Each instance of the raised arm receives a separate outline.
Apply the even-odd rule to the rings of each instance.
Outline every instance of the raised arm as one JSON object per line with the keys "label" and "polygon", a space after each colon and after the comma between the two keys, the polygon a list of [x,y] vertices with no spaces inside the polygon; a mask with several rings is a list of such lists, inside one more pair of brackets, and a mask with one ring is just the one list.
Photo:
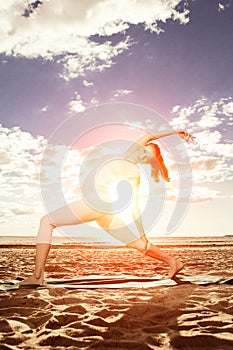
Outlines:
{"label": "raised arm", "polygon": [[141,137],[132,145],[131,145],[127,151],[129,152],[133,152],[137,151],[140,146],[145,146],[152,141],[153,141],[160,138],[173,135],[176,134],[181,137],[184,141],[188,142],[193,140],[196,138],[195,137],[188,133],[186,130],[181,129],[173,130],[175,129],[171,130],[165,130],[154,134],[150,133],[147,133]]}
{"label": "raised arm", "polygon": [[187,142],[194,139],[195,137],[190,134],[185,130],[181,129],[177,129],[179,130],[165,130],[154,134],[148,133],[144,135],[137,140],[137,143],[141,145],[146,145],[151,141],[164,137],[176,134],[178,135]]}

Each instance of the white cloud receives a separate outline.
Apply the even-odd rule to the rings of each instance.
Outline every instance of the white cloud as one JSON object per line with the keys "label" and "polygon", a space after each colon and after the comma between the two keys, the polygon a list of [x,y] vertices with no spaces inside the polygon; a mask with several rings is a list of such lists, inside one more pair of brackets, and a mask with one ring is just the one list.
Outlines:
{"label": "white cloud", "polygon": [[[23,205],[19,203],[15,202],[8,202],[7,204],[7,208],[9,212],[8,211],[8,215],[11,215],[12,217],[22,215],[30,215],[34,213],[34,210],[27,205],[25,204]],[[1,211],[2,209],[2,208],[0,209]]]}
{"label": "white cloud", "polygon": [[218,11],[220,12],[225,10],[225,8],[224,4],[220,3],[218,3]]}
{"label": "white cloud", "polygon": [[179,105],[175,105],[172,109],[172,113],[177,113],[179,111],[180,107]]}
{"label": "white cloud", "polygon": [[33,181],[34,175],[38,172],[41,153],[44,148],[46,144],[46,140],[41,136],[33,137],[30,133],[21,131],[20,128],[16,127],[10,129],[0,126],[1,156],[2,166],[1,179],[10,190],[11,184],[13,189],[20,183],[27,185],[29,181]]}
{"label": "white cloud", "polygon": [[122,41],[121,41],[114,45],[109,41],[102,44],[98,44],[84,39],[79,39],[78,49],[78,53],[68,54],[64,55],[62,59],[58,60],[58,63],[62,63],[64,67],[63,72],[59,75],[67,81],[71,79],[75,78],[79,76],[84,76],[86,71],[102,71],[107,68],[111,67],[114,63],[114,58],[127,49],[130,45],[130,41],[128,37]]}
{"label": "white cloud", "polygon": [[70,113],[76,113],[85,111],[86,108],[84,102],[82,100],[80,95],[78,94],[77,93],[75,99],[70,101],[69,105],[69,109]]}
{"label": "white cloud", "polygon": [[[181,129],[185,128],[196,137],[196,143],[191,143],[187,146],[193,171],[194,181],[195,185],[201,183],[229,181],[233,179],[233,167],[232,163],[233,157],[233,142],[229,138],[230,127],[232,128],[233,105],[232,98],[222,98],[214,102],[210,102],[205,98],[200,99],[190,106],[186,107],[175,106],[173,109],[174,118],[170,122],[173,127]],[[211,193],[213,194],[212,198],[218,197],[221,198],[221,193],[214,193],[210,191],[206,196],[200,196],[201,200],[205,198],[211,199]],[[196,200],[200,192],[196,192]]]}
{"label": "white cloud", "polygon": [[[41,186],[45,187],[48,186],[48,191],[52,191],[52,186],[57,184],[61,180],[65,195],[69,199],[75,199],[79,193],[78,179],[79,167],[84,156],[85,158],[85,153],[81,154],[78,150],[70,150],[68,146],[60,145],[48,147],[48,141],[42,136],[33,137],[29,132],[23,132],[19,127],[11,128],[6,128],[0,125],[0,161],[1,165],[0,180],[1,193],[0,202],[0,224],[9,222],[17,224],[21,227],[23,217],[27,214],[27,222],[31,225],[39,220],[41,215],[45,213],[45,207],[41,197]],[[57,177],[57,173],[56,169],[60,169],[61,154],[66,154],[59,179]],[[46,163],[43,157],[45,148],[49,159]],[[43,158],[43,171],[41,171],[41,164]],[[29,231],[33,228],[28,227]]]}
{"label": "white cloud", "polygon": [[35,138],[28,132],[20,131],[22,130],[18,127],[14,127],[10,129],[6,128],[1,125],[0,126],[0,132],[1,146],[11,157],[28,152],[28,156],[32,152],[37,153],[41,151],[41,150],[44,146],[46,142],[43,136],[39,136]]}
{"label": "white cloud", "polygon": [[146,29],[160,33],[159,21],[165,22],[170,19],[184,24],[188,22],[188,10],[177,6],[182,0],[170,0],[166,1],[160,0],[106,0],[78,1],[74,0],[44,1],[36,7],[34,3],[24,0],[9,0],[0,2],[0,52],[10,55],[32,58],[42,57],[48,61],[60,56],[59,61],[65,66],[65,72],[61,75],[67,80],[84,74],[84,70],[102,70],[114,64],[114,58],[129,47],[131,43],[127,37],[113,46],[110,40],[98,45],[89,38],[94,35],[110,36],[116,33],[124,33],[132,25],[143,24]]}
{"label": "white cloud", "polygon": [[76,91],[75,98],[70,101],[69,104],[69,113],[72,114],[78,113],[82,112],[86,110],[86,108],[96,106],[100,103],[99,102],[97,98],[95,96],[91,98],[91,100],[84,102],[79,94]]}
{"label": "white cloud", "polygon": [[92,106],[95,106],[99,104],[99,100],[95,97],[93,97],[90,102],[91,107]]}
{"label": "white cloud", "polygon": [[193,132],[200,131],[211,128],[214,128],[223,124],[224,122],[227,126],[232,119],[233,115],[233,103],[231,97],[226,98],[222,98],[218,100],[213,102],[209,102],[206,98],[203,97],[190,106],[186,107],[182,107],[177,105],[173,107],[172,112],[175,115],[169,123],[175,128],[186,128],[188,125],[188,131]]}
{"label": "white cloud", "polygon": [[233,114],[233,102],[228,102],[230,103],[227,103],[223,105],[223,113],[227,116],[232,116]]}
{"label": "white cloud", "polygon": [[221,124],[222,123],[220,119],[214,114],[216,113],[211,112],[207,112],[207,113],[203,115],[197,123],[196,122],[197,126],[198,126],[202,128],[213,128]]}
{"label": "white cloud", "polygon": [[210,201],[217,198],[223,198],[220,191],[216,190],[209,189],[208,187],[194,186],[193,185],[192,191],[191,198],[189,193],[185,194],[179,195],[179,198],[176,193],[172,193],[175,191],[169,191],[169,193],[166,198],[168,201],[175,202],[179,199],[179,201],[180,202],[187,202],[196,203]]}
{"label": "white cloud", "polygon": [[114,97],[124,96],[130,94],[134,92],[132,90],[122,89],[117,89],[114,93]]}
{"label": "white cloud", "polygon": [[41,112],[47,112],[48,108],[47,104],[46,106],[42,107]]}
{"label": "white cloud", "polygon": [[10,164],[12,160],[11,154],[5,150],[3,149],[1,150],[0,151],[0,165],[2,166]]}
{"label": "white cloud", "polygon": [[0,142],[1,146],[0,153],[1,168],[0,177],[1,195],[0,202],[1,222],[4,222],[8,217],[15,218],[27,214],[32,215],[43,210],[40,200],[39,179],[40,163],[42,152],[46,144],[46,140],[41,136],[33,137],[29,132],[24,132],[18,127],[11,128],[11,129],[0,126]]}
{"label": "white cloud", "polygon": [[193,179],[194,183],[213,182],[220,182],[229,181],[233,179],[233,166],[220,157],[216,156],[210,156],[202,155],[200,156],[192,159]]}
{"label": "white cloud", "polygon": [[86,80],[83,80],[83,85],[86,87],[93,86],[94,85],[93,82],[90,82]]}
{"label": "white cloud", "polygon": [[222,194],[221,196],[221,191],[217,190],[209,189],[208,187],[204,186],[193,186],[192,191],[192,202],[199,202],[208,201],[219,198],[223,198]]}

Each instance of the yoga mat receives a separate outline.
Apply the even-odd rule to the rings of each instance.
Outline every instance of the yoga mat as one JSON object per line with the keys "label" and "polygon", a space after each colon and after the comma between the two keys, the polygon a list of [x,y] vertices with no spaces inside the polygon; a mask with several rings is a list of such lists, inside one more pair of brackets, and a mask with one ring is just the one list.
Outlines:
{"label": "yoga mat", "polygon": [[53,279],[45,280],[45,283],[41,285],[28,284],[24,285],[17,284],[24,279],[19,277],[14,280],[0,284],[0,290],[4,291],[17,289],[50,288],[84,289],[93,289],[106,288],[110,289],[133,288],[148,288],[162,286],[172,286],[182,284],[194,284],[198,285],[221,284],[233,284],[233,278],[225,278],[221,276],[202,275],[196,276],[187,276],[183,275],[178,277],[176,276],[172,279],[166,279],[162,276],[158,275],[151,277],[143,277],[127,275],[114,276],[96,275],[90,275],[72,279]]}

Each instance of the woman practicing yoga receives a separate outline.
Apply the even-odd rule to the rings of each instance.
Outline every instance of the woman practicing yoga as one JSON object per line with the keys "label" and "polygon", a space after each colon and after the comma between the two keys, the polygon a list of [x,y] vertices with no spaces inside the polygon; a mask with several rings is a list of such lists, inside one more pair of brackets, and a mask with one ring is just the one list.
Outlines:
{"label": "woman practicing yoga", "polygon": [[[154,135],[150,134],[146,134],[130,146],[122,157],[113,159],[106,162],[102,162],[99,170],[96,168],[89,172],[82,186],[82,193],[83,195],[81,199],[58,209],[41,218],[37,239],[35,261],[35,267],[32,275],[28,278],[19,283],[22,284],[42,284],[44,281],[44,273],[47,257],[51,246],[52,234],[53,229],[61,226],[82,224],[87,222],[94,221],[107,232],[122,242],[126,244],[126,247],[134,248],[148,256],[165,262],[169,267],[168,278],[171,278],[183,268],[183,263],[174,257],[169,255],[150,242],[146,238],[141,219],[141,215],[138,203],[138,190],[140,182],[140,175],[138,163],[147,163],[151,165],[151,175],[155,182],[159,182],[159,176],[162,176],[165,181],[170,181],[167,168],[164,163],[159,147],[155,144],[150,142],[166,136],[177,134],[187,142],[195,138],[185,130],[164,131]],[[117,180],[119,182],[125,180],[131,187],[133,196],[130,209],[139,234],[139,239],[119,217],[109,194],[108,188],[112,182]],[[93,183],[95,187],[93,192]]]}

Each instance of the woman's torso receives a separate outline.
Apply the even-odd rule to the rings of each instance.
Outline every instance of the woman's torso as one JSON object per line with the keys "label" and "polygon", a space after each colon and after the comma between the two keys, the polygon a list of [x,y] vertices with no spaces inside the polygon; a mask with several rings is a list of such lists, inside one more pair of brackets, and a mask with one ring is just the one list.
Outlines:
{"label": "woman's torso", "polygon": [[140,177],[140,173],[139,169],[137,165],[121,157],[122,158],[115,158],[111,159],[107,158],[102,160],[99,164],[89,171],[84,180],[81,186],[82,192],[83,197],[89,202],[93,202],[94,207],[98,207],[99,198],[104,201],[110,203],[114,203],[114,193],[117,192],[117,187],[122,181],[126,181],[130,184],[131,180]]}

